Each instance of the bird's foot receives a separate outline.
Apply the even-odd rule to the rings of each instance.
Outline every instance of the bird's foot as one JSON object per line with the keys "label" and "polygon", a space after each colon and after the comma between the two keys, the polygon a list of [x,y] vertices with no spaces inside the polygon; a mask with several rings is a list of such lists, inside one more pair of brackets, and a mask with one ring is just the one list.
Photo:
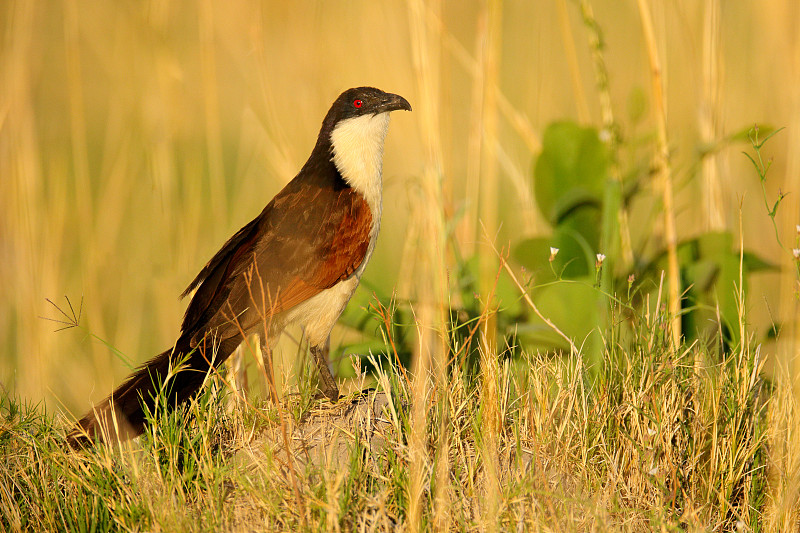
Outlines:
{"label": "bird's foot", "polygon": [[321,390],[316,393],[313,398],[315,401],[319,401],[327,399],[334,404],[338,402],[342,397],[339,392],[338,387],[333,388],[329,388],[321,387]]}

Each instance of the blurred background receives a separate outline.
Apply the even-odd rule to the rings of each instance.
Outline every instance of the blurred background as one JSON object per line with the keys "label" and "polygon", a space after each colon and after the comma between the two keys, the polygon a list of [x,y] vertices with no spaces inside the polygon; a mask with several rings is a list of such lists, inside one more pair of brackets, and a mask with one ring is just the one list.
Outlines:
{"label": "blurred background", "polygon": [[[406,0],[367,2],[61,1],[8,0],[0,6],[0,384],[21,397],[77,413],[104,396],[138,364],[174,343],[185,305],[176,297],[229,236],[254,217],[306,161],[328,106],[342,90],[368,84],[407,97],[415,111],[393,115],[384,158],[384,213],[378,245],[358,294],[331,342],[358,346],[378,325],[358,322],[373,294],[413,301],[453,299],[446,305],[465,305],[464,265],[471,265],[478,299],[488,293],[498,262],[488,243],[511,250],[511,264],[537,276],[530,254],[554,235],[555,223],[538,202],[534,174],[548,126],[560,120],[576,123],[607,144],[624,189],[635,265],[613,267],[622,280],[663,249],[662,193],[652,178],[658,136],[658,113],[640,4],[632,0],[465,2]],[[710,232],[725,233],[765,264],[748,275],[747,322],[772,359],[791,369],[796,314],[796,224],[800,224],[800,136],[800,4],[792,0],[740,2],[648,1],[663,84],[667,142],[678,240],[687,241]],[[744,133],[755,124],[783,129],[762,150],[774,159],[765,186],[770,209],[780,193],[788,193],[777,212],[778,245],[756,171],[741,151],[753,153]],[[80,327],[57,332],[60,325],[44,318],[65,319],[47,299],[69,312],[66,296],[81,314]],[[499,294],[497,306],[518,305]]]}

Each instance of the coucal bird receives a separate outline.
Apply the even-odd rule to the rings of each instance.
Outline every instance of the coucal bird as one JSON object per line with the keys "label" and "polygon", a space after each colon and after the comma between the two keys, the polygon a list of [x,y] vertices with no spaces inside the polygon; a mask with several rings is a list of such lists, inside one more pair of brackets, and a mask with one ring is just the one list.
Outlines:
{"label": "coucal bird", "polygon": [[152,409],[154,397],[171,370],[183,363],[167,384],[168,405],[173,406],[192,398],[199,390],[209,369],[224,362],[248,334],[260,334],[263,346],[272,347],[283,329],[290,324],[302,325],[319,372],[321,391],[334,402],[340,393],[328,365],[327,348],[330,332],[355,290],[372,253],[379,230],[382,205],[382,161],[390,111],[412,109],[405,98],[370,87],[349,88],[336,99],[324,119],[313,152],[297,175],[270,201],[261,213],[226,242],[180,296],[195,291],[187,308],[176,344],[142,366],[108,397],[80,420],[66,438],[72,447],[81,447],[103,438],[102,427],[115,432],[120,439],[134,438],[144,432],[145,406]]}

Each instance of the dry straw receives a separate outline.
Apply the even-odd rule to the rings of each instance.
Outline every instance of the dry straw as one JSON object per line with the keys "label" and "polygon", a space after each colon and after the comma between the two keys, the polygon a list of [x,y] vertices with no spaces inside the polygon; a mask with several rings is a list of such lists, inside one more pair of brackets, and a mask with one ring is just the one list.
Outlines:
{"label": "dry straw", "polygon": [[638,4],[646,46],[650,63],[652,90],[657,133],[657,148],[655,160],[656,173],[661,184],[664,213],[664,226],[668,263],[668,309],[672,317],[671,328],[674,349],[679,346],[681,337],[680,306],[681,287],[677,251],[678,242],[671,170],[669,159],[669,147],[667,133],[666,104],[662,72],[648,0],[638,0]]}

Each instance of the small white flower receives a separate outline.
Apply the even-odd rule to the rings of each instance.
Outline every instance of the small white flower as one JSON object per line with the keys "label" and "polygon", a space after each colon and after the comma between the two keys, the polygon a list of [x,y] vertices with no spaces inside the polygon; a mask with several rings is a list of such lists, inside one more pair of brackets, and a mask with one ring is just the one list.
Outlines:
{"label": "small white flower", "polygon": [[606,257],[604,254],[599,253],[597,254],[596,255],[596,260],[595,267],[598,274],[603,265],[603,263]]}
{"label": "small white flower", "polygon": [[551,256],[555,256],[559,252],[559,248],[554,247],[550,247],[550,252]]}
{"label": "small white flower", "polygon": [[649,470],[648,473],[649,475],[654,476],[658,473],[658,468],[659,467],[655,466]]}
{"label": "small white flower", "polygon": [[800,249],[796,248],[795,247],[792,251],[793,255],[795,258],[796,259],[800,259]]}
{"label": "small white flower", "polygon": [[798,225],[796,225],[796,231],[799,236],[800,234],[800,224]]}
{"label": "small white flower", "polygon": [[647,434],[650,436],[652,436],[656,435],[657,431],[656,430],[652,428],[648,428],[647,430]]}

